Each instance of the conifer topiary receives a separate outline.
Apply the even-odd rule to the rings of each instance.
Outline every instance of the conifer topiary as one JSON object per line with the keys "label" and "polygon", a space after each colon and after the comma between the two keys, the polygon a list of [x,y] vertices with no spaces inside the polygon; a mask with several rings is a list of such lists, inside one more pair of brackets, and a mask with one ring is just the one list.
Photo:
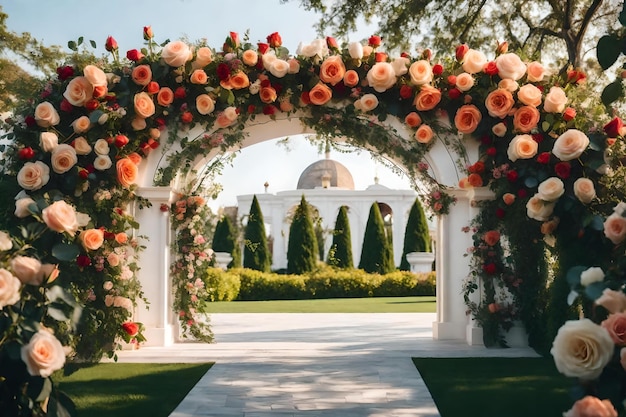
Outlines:
{"label": "conifer topiary", "polygon": [[223,216],[216,225],[212,244],[212,248],[214,252],[224,252],[229,253],[232,257],[232,261],[228,264],[228,268],[239,267],[241,266],[241,253],[238,242],[236,229],[228,216]]}
{"label": "conifer topiary", "polygon": [[269,250],[263,217],[256,195],[254,195],[245,229],[244,240],[243,263],[244,268],[247,268],[269,273],[271,265],[271,257]]}
{"label": "conifer topiary", "polygon": [[431,252],[431,243],[428,225],[422,206],[418,199],[416,199],[411,208],[405,230],[404,242],[402,258],[399,269],[404,270],[410,270],[410,265],[406,258],[407,253],[416,252]]}
{"label": "conifer topiary", "polygon": [[365,232],[359,267],[369,273],[376,273],[385,274],[391,272],[395,269],[392,256],[390,254],[389,242],[385,232],[384,224],[378,203],[374,202],[371,206]]}
{"label": "conifer topiary", "polygon": [[300,203],[296,210],[290,227],[287,257],[288,261],[287,269],[289,273],[298,274],[302,274],[315,270],[319,256],[316,236],[311,218],[309,206],[303,194]]}
{"label": "conifer topiary", "polygon": [[352,251],[351,236],[349,221],[347,214],[347,206],[341,206],[336,219],[331,248],[328,255],[327,262],[330,265],[340,268],[353,268],[354,264]]}

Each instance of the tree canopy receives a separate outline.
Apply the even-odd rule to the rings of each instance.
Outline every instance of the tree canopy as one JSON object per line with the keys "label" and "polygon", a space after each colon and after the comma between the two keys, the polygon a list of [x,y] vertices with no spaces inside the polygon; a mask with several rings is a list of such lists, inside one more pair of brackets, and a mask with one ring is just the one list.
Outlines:
{"label": "tree canopy", "polygon": [[340,268],[353,268],[354,266],[352,250],[351,235],[349,220],[347,214],[347,206],[341,206],[338,212],[333,233],[333,239],[327,262],[331,265]]}
{"label": "tree canopy", "polygon": [[268,246],[263,217],[257,197],[255,195],[252,202],[247,223],[245,229],[243,259],[243,267],[258,270],[264,272],[269,272],[271,265],[271,257]]}
{"label": "tree canopy", "polygon": [[393,264],[393,256],[389,241],[385,231],[384,223],[380,209],[376,201],[371,206],[365,231],[362,250],[358,269],[362,269],[369,273],[376,273],[385,274],[393,271],[395,267]]}
{"label": "tree canopy", "polygon": [[404,239],[403,252],[400,267],[401,270],[410,270],[410,266],[406,258],[407,253],[416,252],[431,252],[431,246],[429,230],[425,215],[419,199],[416,199],[411,208],[407,222]]}
{"label": "tree canopy", "polygon": [[309,206],[303,194],[301,201],[294,214],[293,220],[290,226],[287,257],[288,259],[288,265],[287,269],[289,273],[302,274],[314,270],[317,264],[319,258],[317,240],[312,221]]}

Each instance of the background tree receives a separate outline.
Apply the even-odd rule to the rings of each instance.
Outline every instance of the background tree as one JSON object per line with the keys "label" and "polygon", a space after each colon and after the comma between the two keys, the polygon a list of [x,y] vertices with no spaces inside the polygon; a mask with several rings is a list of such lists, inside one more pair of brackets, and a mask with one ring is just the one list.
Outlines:
{"label": "background tree", "polygon": [[269,251],[262,212],[256,195],[254,195],[245,229],[244,241],[243,262],[244,268],[247,268],[269,273],[271,265],[271,257]]}
{"label": "background tree", "polygon": [[297,274],[301,274],[309,272],[315,269],[319,258],[317,242],[315,232],[311,218],[309,206],[303,194],[301,201],[294,214],[293,220],[290,226],[287,257],[288,261],[287,269],[289,273]]}
{"label": "background tree", "polygon": [[[492,0],[349,0],[338,2],[330,2],[323,0],[299,0],[303,8],[323,14],[316,26],[320,34],[328,34],[347,39],[348,35],[356,30],[357,24],[378,22],[378,35],[383,37],[387,48],[403,49],[407,50],[413,45],[447,51],[452,43],[467,43],[475,48],[494,43],[496,39],[506,40],[513,49],[522,49],[539,60],[542,52],[553,56],[567,56],[567,63],[559,61],[559,65],[570,64],[576,67],[582,66],[583,52],[594,47],[600,32],[589,28],[604,28],[612,26],[619,11],[619,0],[565,0],[561,1],[547,0],[514,0],[507,2]],[[280,0],[284,2],[295,0]]]}
{"label": "background tree", "polygon": [[421,204],[417,198],[411,207],[405,230],[403,252],[399,269],[404,270],[410,270],[410,265],[406,258],[406,253],[417,252],[431,252],[431,242],[428,224]]}
{"label": "background tree", "polygon": [[333,233],[333,241],[328,255],[327,262],[330,265],[340,268],[353,268],[354,264],[352,251],[351,236],[349,221],[347,214],[347,206],[341,206],[338,212]]}
{"label": "background tree", "polygon": [[232,222],[229,217],[225,215],[218,222],[215,228],[212,244],[213,251],[218,252],[228,252],[232,257],[232,261],[228,264],[228,268],[238,267],[241,266],[241,253],[237,237],[237,232]]}
{"label": "background tree", "polygon": [[395,268],[393,264],[393,256],[390,256],[391,251],[385,231],[384,224],[378,203],[374,202],[371,206],[365,232],[359,267],[369,273],[377,273],[384,274],[393,271]]}

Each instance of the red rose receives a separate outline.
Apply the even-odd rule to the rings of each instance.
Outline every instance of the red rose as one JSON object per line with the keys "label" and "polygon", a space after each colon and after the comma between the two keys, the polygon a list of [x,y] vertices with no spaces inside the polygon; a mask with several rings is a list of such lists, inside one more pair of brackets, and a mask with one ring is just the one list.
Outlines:
{"label": "red rose", "polygon": [[247,109],[248,114],[253,114],[255,112],[256,108],[253,104],[250,104]]}
{"label": "red rose", "polygon": [[456,84],[456,76],[454,75],[450,75],[447,77],[447,81],[450,86],[455,86]]}
{"label": "red rose", "polygon": [[309,93],[308,91],[303,91],[300,96],[301,101],[306,105],[307,105],[311,103]]}
{"label": "red rose", "polygon": [[78,174],[80,178],[84,180],[88,179],[89,174],[88,170],[84,169],[79,169],[79,170]]}
{"label": "red rose", "polygon": [[139,61],[144,58],[144,56],[140,51],[136,49],[132,49],[132,50],[127,51],[126,57],[130,60],[135,62]]}
{"label": "red rose", "polygon": [[218,78],[222,81],[227,80],[230,76],[230,69],[227,64],[223,63],[220,63],[217,68],[217,74]]}
{"label": "red rose", "polygon": [[489,275],[493,275],[497,272],[497,268],[495,264],[493,263],[487,263],[482,266],[484,272]]}
{"label": "red rose", "polygon": [[485,170],[485,166],[484,162],[480,161],[477,161],[476,163],[472,165],[472,167],[473,171],[470,172],[472,172],[480,174],[484,172]]}
{"label": "red rose", "polygon": [[124,322],[126,323],[122,323],[122,327],[125,332],[130,336],[132,337],[136,336],[139,331],[139,327],[137,323],[131,322]]}
{"label": "red rose", "polygon": [[105,49],[109,52],[111,52],[118,49],[118,44],[116,40],[111,36],[108,36],[105,43]]}
{"label": "red rose", "polygon": [[182,113],[180,118],[183,123],[191,123],[193,119],[193,116],[191,112],[187,111],[186,111]]}
{"label": "red rose", "polygon": [[459,98],[462,94],[462,93],[459,89],[455,88],[453,88],[448,91],[448,95],[450,99],[455,100]]}
{"label": "red rose", "polygon": [[489,147],[486,151],[487,155],[491,157],[492,157],[496,156],[497,152],[497,149],[494,147]]}
{"label": "red rose", "polygon": [[90,99],[92,100],[88,100],[85,104],[85,108],[89,111],[92,111],[99,107],[99,103],[97,100],[93,99]]}
{"label": "red rose", "polygon": [[91,260],[89,256],[85,255],[79,255],[76,260],[77,265],[80,267],[86,267],[90,265],[91,265]]}
{"label": "red rose", "polygon": [[236,48],[240,46],[240,41],[239,36],[237,32],[230,32],[230,39],[232,42],[232,46]]}
{"label": "red rose", "polygon": [[104,239],[107,240],[111,240],[115,239],[116,234],[112,232],[107,231],[103,229]]}
{"label": "red rose", "polygon": [[410,60],[410,55],[406,52],[403,52],[399,55],[404,58],[409,58]]}
{"label": "red rose", "polygon": [[151,148],[149,144],[144,142],[140,144],[140,150],[145,154],[143,155],[148,155],[149,151],[150,153]]}
{"label": "red rose", "polygon": [[457,45],[455,53],[457,61],[462,61],[465,55],[469,49],[469,46],[465,44],[463,44],[458,46]]}
{"label": "red rose", "polygon": [[264,54],[269,50],[270,46],[269,44],[265,43],[259,43],[257,44],[259,53]]}
{"label": "red rose", "polygon": [[508,181],[511,182],[516,182],[518,178],[518,174],[517,171],[511,170],[506,175]]}
{"label": "red rose", "polygon": [[505,210],[501,208],[497,208],[495,212],[496,217],[500,219],[502,219],[505,215]]}
{"label": "red rose", "polygon": [[573,84],[577,84],[584,83],[586,80],[586,76],[584,72],[577,70],[571,70],[567,72],[568,81],[567,79],[567,81]]}
{"label": "red rose", "polygon": [[157,118],[156,120],[155,118],[155,123],[156,123],[159,129],[161,129],[165,127],[166,126],[166,122],[165,119],[161,118]]}
{"label": "red rose", "polygon": [[436,75],[440,75],[443,73],[444,69],[443,65],[439,64],[435,64],[432,69],[433,74]]}
{"label": "red rose", "polygon": [[114,140],[114,144],[117,148],[121,148],[128,144],[129,142],[129,138],[125,135],[119,134],[121,135],[117,135]]}
{"label": "red rose", "polygon": [[539,133],[536,133],[531,135],[532,139],[539,144],[540,143],[542,143],[544,139],[544,137],[543,135]]}
{"label": "red rose", "polygon": [[551,154],[550,152],[543,152],[537,156],[537,162],[541,164],[547,164],[550,162]]}
{"label": "red rose", "polygon": [[143,29],[143,37],[145,41],[152,39],[154,36],[151,26],[145,26]]}
{"label": "red rose", "polygon": [[338,44],[335,38],[328,36],[327,38],[326,36],[326,41],[328,48],[333,49],[339,49]]}
{"label": "red rose", "polygon": [[169,210],[169,206],[167,204],[163,203],[161,203],[160,207],[160,211],[163,212],[168,212]]}
{"label": "red rose", "polygon": [[281,46],[282,44],[282,39],[278,32],[275,32],[267,36],[267,41],[271,47],[276,48]]}
{"label": "red rose", "polygon": [[615,117],[615,118],[605,125],[603,129],[607,135],[608,136],[614,138],[619,136],[621,131],[623,127],[624,126],[622,121],[619,117]]}
{"label": "red rose", "polygon": [[35,154],[34,150],[30,147],[25,147],[27,148],[22,148],[18,151],[18,155],[19,159],[24,160],[29,160],[33,158]]}
{"label": "red rose", "polygon": [[271,86],[271,83],[269,79],[263,79],[261,82],[260,86],[263,88],[266,88]]}
{"label": "red rose", "polygon": [[517,194],[518,198],[522,199],[526,197],[528,193],[526,189],[522,188],[517,191]]}
{"label": "red rose", "polygon": [[388,57],[386,53],[382,52],[376,52],[375,55],[375,62],[386,62]]}
{"label": "red rose", "polygon": [[263,114],[266,115],[274,115],[276,111],[277,110],[275,106],[269,105],[267,105],[263,107]]}
{"label": "red rose", "polygon": [[61,101],[60,106],[61,111],[66,112],[72,112],[74,108],[72,104],[66,99],[65,98]]}
{"label": "red rose", "polygon": [[175,90],[174,95],[175,99],[184,99],[186,96],[186,91],[184,87],[179,87]]}
{"label": "red rose", "polygon": [[74,71],[73,67],[69,66],[64,66],[62,67],[58,67],[56,71],[57,71],[58,78],[62,81],[66,80],[74,75]]}
{"label": "red rose", "polygon": [[400,87],[400,94],[401,98],[406,99],[413,97],[413,88],[410,86],[405,84]]}
{"label": "red rose", "polygon": [[27,127],[32,127],[36,125],[36,119],[31,115],[25,117],[25,123]]}
{"label": "red rose", "polygon": [[376,35],[372,35],[368,40],[369,45],[374,48],[378,47],[381,45],[382,41],[381,37]]}
{"label": "red rose", "polygon": [[493,61],[489,61],[485,66],[483,70],[486,74],[491,76],[499,74],[498,73],[498,69],[495,62]]}
{"label": "red rose", "polygon": [[152,81],[150,82],[149,82],[146,88],[147,92],[150,94],[155,94],[159,92],[160,88],[159,84],[157,82],[153,81]]}
{"label": "red rose", "polygon": [[563,117],[565,121],[569,121],[573,120],[576,116],[576,111],[575,109],[571,107],[567,107],[564,112],[563,115]]}
{"label": "red rose", "polygon": [[555,165],[555,172],[557,176],[563,179],[565,179],[569,178],[571,171],[571,166],[569,162],[560,162]]}

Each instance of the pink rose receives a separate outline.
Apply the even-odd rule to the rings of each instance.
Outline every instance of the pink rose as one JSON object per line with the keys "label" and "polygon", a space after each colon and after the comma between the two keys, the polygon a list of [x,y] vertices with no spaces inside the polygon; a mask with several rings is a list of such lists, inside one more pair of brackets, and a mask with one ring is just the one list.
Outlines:
{"label": "pink rose", "polygon": [[389,62],[376,62],[367,73],[367,83],[376,91],[380,93],[384,92],[396,84],[396,78],[395,71]]}
{"label": "pink rose", "polygon": [[93,98],[93,87],[91,83],[86,78],[82,76],[78,76],[71,80],[67,86],[65,91],[63,95],[67,100],[71,104],[78,107],[81,107],[85,105],[85,103]]}
{"label": "pink rose", "polygon": [[499,76],[504,79],[505,78],[511,79],[515,81],[519,80],[523,76],[525,75],[527,69],[526,66],[516,54],[512,53],[506,53],[497,57],[495,61]]}
{"label": "pink rose", "polygon": [[601,322],[601,326],[605,328],[616,345],[621,346],[626,346],[626,313],[621,312],[619,313],[614,313],[609,315],[608,318]]}
{"label": "pink rose", "polygon": [[51,155],[51,165],[54,172],[58,174],[62,174],[69,171],[73,167],[77,164],[78,160],[77,155],[75,149],[71,146],[67,144],[59,144],[53,151]]}
{"label": "pink rose", "polygon": [[3,268],[0,268],[0,310],[6,306],[10,306],[16,304],[20,299],[20,293],[21,283],[19,279],[13,275],[7,270]]}
{"label": "pink rose", "polygon": [[18,183],[23,189],[32,191],[40,189],[48,183],[50,176],[50,169],[46,164],[40,161],[30,162],[25,163],[18,173],[17,178]]}
{"label": "pink rose", "polygon": [[60,117],[57,111],[51,103],[47,102],[42,102],[35,107],[34,117],[37,124],[41,127],[45,128],[57,125],[60,121]]}
{"label": "pink rose", "polygon": [[618,417],[618,414],[610,400],[606,399],[602,400],[596,397],[588,395],[575,402],[572,408],[563,414],[563,417]]}
{"label": "pink rose", "polygon": [[469,49],[463,57],[463,62],[462,66],[463,70],[470,74],[475,74],[481,72],[487,63],[487,59],[483,53],[477,50]]}
{"label": "pink rose", "polygon": [[538,107],[541,103],[542,97],[542,93],[540,89],[535,86],[531,84],[526,84],[520,88],[517,94],[518,100],[524,104],[529,106]]}
{"label": "pink rose", "polygon": [[30,375],[45,378],[49,377],[53,372],[62,368],[65,362],[65,355],[63,347],[59,341],[49,332],[45,330],[40,330],[33,335],[27,345],[22,346],[21,351],[21,358],[27,366],[27,370]]}
{"label": "pink rose", "polygon": [[559,87],[554,86],[550,88],[550,90],[544,100],[544,104],[543,108],[545,112],[552,113],[562,113],[564,110],[567,103],[567,97],[564,91]]}
{"label": "pink rose", "polygon": [[75,234],[79,227],[76,212],[73,207],[62,200],[58,200],[42,210],[42,216],[45,223],[50,229],[59,233],[63,233],[66,232],[72,236]]}
{"label": "pink rose", "polygon": [[23,256],[16,256],[11,261],[11,269],[14,275],[24,284],[34,285],[36,286],[41,285],[44,277],[40,275],[41,266],[41,262],[35,258]]}
{"label": "pink rose", "polygon": [[144,92],[140,92],[134,96],[134,106],[135,112],[137,116],[143,118],[147,118],[155,114],[155,107],[154,103],[152,99],[148,94]]}
{"label": "pink rose", "polygon": [[192,58],[192,53],[188,45],[181,41],[174,41],[167,44],[162,50],[161,55],[164,61],[169,65],[173,67],[179,67],[183,65]]}
{"label": "pink rose", "polygon": [[417,85],[421,85],[428,84],[433,80],[432,68],[429,62],[425,60],[420,60],[411,64],[408,71],[409,75],[410,75],[412,84]]}
{"label": "pink rose", "polygon": [[606,218],[604,225],[604,233],[607,238],[614,244],[618,244],[624,241],[626,237],[626,218],[615,213]]}
{"label": "pink rose", "polygon": [[581,131],[574,129],[569,129],[560,136],[558,137],[553,146],[552,153],[562,161],[568,161],[579,158],[589,145],[589,138]]}
{"label": "pink rose", "polygon": [[620,313],[626,310],[626,295],[621,291],[617,291],[606,288],[603,292],[601,296],[595,300],[595,304],[603,307],[611,313]]}

